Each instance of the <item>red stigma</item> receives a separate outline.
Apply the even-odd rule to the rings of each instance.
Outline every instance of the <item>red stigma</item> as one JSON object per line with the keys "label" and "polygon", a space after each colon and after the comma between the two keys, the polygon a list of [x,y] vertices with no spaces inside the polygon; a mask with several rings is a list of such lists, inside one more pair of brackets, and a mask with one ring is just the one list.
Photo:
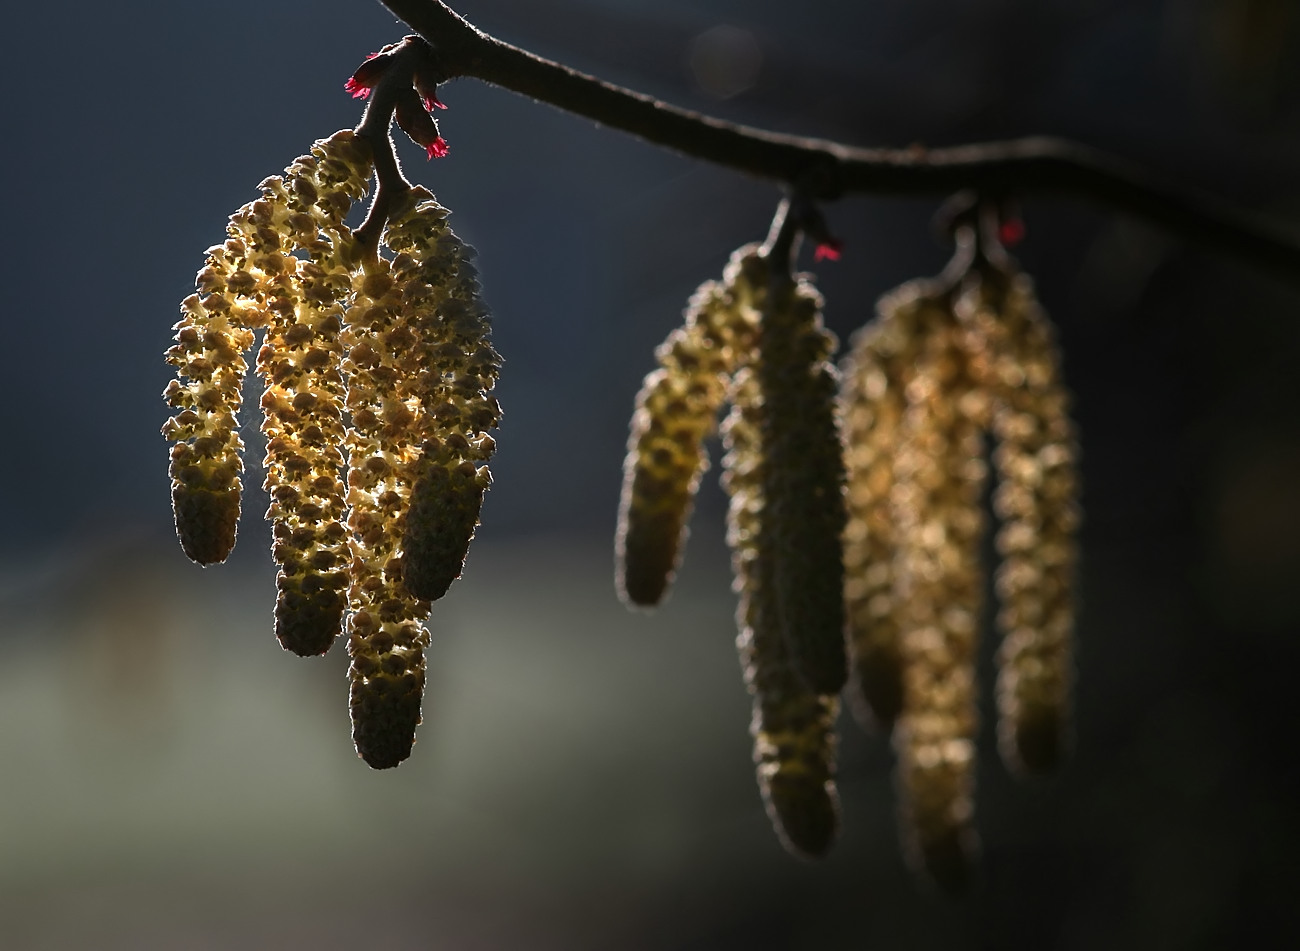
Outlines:
{"label": "red stigma", "polygon": [[1018,218],[1008,218],[1001,223],[998,230],[998,238],[1004,246],[1011,247],[1021,242],[1026,237],[1026,229],[1022,220]]}
{"label": "red stigma", "polygon": [[840,259],[842,253],[843,243],[838,239],[832,238],[817,244],[814,254],[814,261],[819,262],[823,260],[836,261]]}

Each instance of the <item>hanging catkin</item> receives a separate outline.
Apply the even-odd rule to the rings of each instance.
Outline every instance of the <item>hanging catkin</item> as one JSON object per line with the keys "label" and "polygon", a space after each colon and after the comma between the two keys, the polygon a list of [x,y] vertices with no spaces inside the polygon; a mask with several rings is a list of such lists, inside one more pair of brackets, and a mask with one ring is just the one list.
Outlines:
{"label": "hanging catkin", "polygon": [[[266,489],[272,500],[267,513],[274,534],[273,556],[280,568],[277,578],[276,635],[284,648],[302,656],[322,654],[329,649],[341,628],[351,556],[348,547],[342,465],[344,390],[341,335],[344,306],[351,289],[351,237],[343,222],[353,200],[360,197],[369,173],[368,149],[343,131],[317,144],[312,154],[298,159],[285,172],[262,183],[263,200],[251,206],[252,213],[232,219],[251,241],[262,238],[284,253],[277,262],[294,295],[283,306],[271,308],[265,341],[258,355],[258,371],[266,383],[261,402],[264,415]],[[306,251],[304,261],[290,255],[292,251]]]}
{"label": "hanging catkin", "polygon": [[772,581],[778,618],[794,668],[816,694],[838,694],[848,677],[844,625],[842,536],[845,524],[843,455],[835,409],[839,378],[828,361],[837,341],[821,324],[821,296],[808,283],[783,281],[772,288],[763,309],[756,374],[761,390],[761,421],[764,461],[765,520],[773,543]]}
{"label": "hanging catkin", "polygon": [[759,785],[771,820],[786,847],[797,854],[818,857],[831,846],[838,828],[839,802],[834,782],[836,746],[834,725],[838,710],[838,698],[815,693],[795,670],[778,614],[773,569],[778,544],[770,529],[764,488],[769,460],[762,442],[763,395],[755,374],[749,369],[739,371],[731,392],[732,410],[723,427],[725,448],[723,484],[730,497],[728,533],[739,600],[737,618],[740,629],[738,644],[744,675],[755,706],[751,725]]}
{"label": "hanging catkin", "polygon": [[684,326],[674,330],[655,352],[658,368],[646,377],[636,401],[625,462],[616,541],[616,581],[621,598],[630,605],[651,606],[658,604],[670,585],[681,558],[695,494],[709,461],[703,440],[713,434],[730,379],[741,359],[748,355],[756,323],[755,294],[744,274],[758,264],[756,246],[738,249],[727,266],[722,283],[708,281],[695,292],[686,309]]}
{"label": "hanging catkin", "polygon": [[1035,300],[1031,281],[1023,275],[986,267],[960,300],[958,311],[966,327],[975,371],[992,398],[992,431],[996,440],[993,461],[999,478],[993,504],[1001,525],[995,540],[1001,561],[995,578],[1001,608],[996,619],[1003,638],[998,657],[999,738],[1002,755],[1009,765],[1033,771],[1050,770],[1059,760],[1068,715],[1073,615],[1073,581],[1079,509],[1077,503],[1076,445],[1051,327]]}
{"label": "hanging catkin", "polygon": [[942,323],[949,292],[936,281],[914,281],[893,291],[879,303],[877,317],[856,333],[844,366],[840,405],[845,443],[847,525],[844,533],[845,601],[854,684],[850,696],[857,718],[891,729],[902,707],[902,666],[900,638],[903,604],[895,589],[895,550],[900,540],[891,497],[896,482],[895,461],[909,385],[915,377],[926,327]]}
{"label": "hanging catkin", "polygon": [[413,336],[413,345],[397,348],[395,370],[410,382],[413,403],[412,437],[419,451],[411,476],[411,494],[403,541],[402,574],[408,592],[426,601],[441,598],[460,575],[491,477],[486,465],[496,446],[488,431],[500,422],[500,407],[491,395],[502,362],[490,342],[490,324],[469,249],[446,224],[448,213],[426,190],[414,189],[409,212],[394,218],[384,240],[399,256],[393,275],[400,285],[408,330]]}
{"label": "hanging catkin", "polygon": [[965,881],[974,841],[972,822],[976,732],[975,655],[982,589],[979,555],[985,520],[981,499],[987,470],[982,451],[983,430],[987,420],[987,401],[973,384],[955,316],[948,310],[926,306],[915,376],[906,386],[907,407],[901,420],[891,499],[897,529],[896,592],[900,605],[904,702],[895,733],[905,837],[914,856],[941,885],[956,889]]}

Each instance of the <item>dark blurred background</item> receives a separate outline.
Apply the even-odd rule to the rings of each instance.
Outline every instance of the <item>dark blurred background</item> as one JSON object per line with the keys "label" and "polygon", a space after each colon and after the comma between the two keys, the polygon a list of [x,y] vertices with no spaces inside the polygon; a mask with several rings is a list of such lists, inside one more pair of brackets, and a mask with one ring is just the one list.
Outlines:
{"label": "dark blurred background", "polygon": [[[465,579],[435,608],[429,696],[414,758],[394,772],[369,772],[349,745],[343,649],[315,663],[286,656],[272,639],[273,576],[253,417],[242,542],[226,566],[202,570],[186,562],[172,536],[160,393],[171,374],[161,355],[205,247],[222,239],[225,217],[315,139],[358,120],[341,84],[364,55],[405,32],[376,2],[330,0],[151,5],[71,2],[15,5],[0,36],[10,91],[3,104],[5,374],[0,378],[5,524],[0,556],[0,945],[7,949],[535,949],[1162,948],[1285,947],[1300,940],[1296,666],[1300,659],[1300,291],[1102,208],[1026,195],[1027,241],[1017,250],[1059,328],[1082,436],[1085,503],[1075,756],[1055,779],[1015,783],[997,761],[986,717],[978,805],[984,865],[970,895],[946,900],[912,877],[898,854],[888,744],[845,719],[842,749],[843,838],[830,857],[814,866],[787,857],[770,831],[752,778],[747,700],[737,664],[719,490],[707,479],[679,587],[655,615],[630,615],[615,601],[610,552],[628,414],[639,382],[693,287],[718,273],[731,248],[763,236],[777,195],[771,186],[696,163],[473,81],[444,89],[450,157],[430,164],[407,144],[407,170],[455,212],[453,224],[477,249],[505,365],[496,476]],[[945,144],[1033,133],[1063,134],[1148,164],[1163,175],[1294,221],[1300,214],[1300,9],[1288,0],[894,0],[788,3],[765,0],[465,0],[457,8],[486,30],[579,68],[724,117],[867,145]],[[946,254],[929,229],[935,201],[853,197],[826,209],[846,248],[842,262],[817,266],[830,325],[846,340],[887,288],[942,267]]]}

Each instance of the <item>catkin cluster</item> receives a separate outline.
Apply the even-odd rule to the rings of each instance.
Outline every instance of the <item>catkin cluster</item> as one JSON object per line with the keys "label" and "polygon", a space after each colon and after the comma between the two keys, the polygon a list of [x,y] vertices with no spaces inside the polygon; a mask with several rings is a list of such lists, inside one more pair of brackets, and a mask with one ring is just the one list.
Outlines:
{"label": "catkin cluster", "polygon": [[692,299],[685,322],[657,351],[659,367],[646,378],[632,423],[617,541],[619,589],[628,602],[647,606],[659,602],[675,571],[694,493],[708,461],[702,441],[713,432],[723,402],[732,404],[724,428],[723,484],[730,497],[728,540],[733,552],[741,664],[755,706],[751,728],[760,789],[775,828],[786,847],[799,855],[818,856],[830,847],[838,827],[834,723],[847,668],[843,630],[841,534],[844,525],[843,470],[834,405],[839,381],[827,360],[836,343],[820,322],[821,296],[804,280],[797,281],[752,246],[735,253],[720,284],[705,284]]}
{"label": "catkin cluster", "polygon": [[1075,446],[1051,333],[1027,278],[966,250],[942,279],[908,283],[880,301],[878,318],[857,335],[845,369],[841,409],[845,434],[849,521],[844,534],[846,596],[857,702],[863,711],[894,731],[903,817],[910,852],[939,883],[955,888],[965,880],[975,840],[972,826],[976,728],[975,655],[984,581],[979,559],[986,522],[983,499],[989,471],[984,442],[991,433],[1000,565],[996,575],[1002,648],[999,654],[999,725],[1004,757],[1019,768],[1048,769],[1058,757],[1067,704],[1074,534],[1077,523]]}
{"label": "catkin cluster", "polygon": [[260,186],[261,197],[232,214],[225,243],[210,249],[167,358],[181,373],[164,394],[177,413],[163,428],[172,449],[173,504],[178,534],[187,555],[204,565],[224,560],[233,547],[241,493],[238,413],[247,352],[263,329],[256,365],[261,379],[266,478],[277,577],[276,634],[284,648],[304,656],[326,653],[347,621],[354,741],[361,756],[375,768],[395,766],[409,755],[420,716],[429,605],[459,576],[490,477],[485,464],[496,446],[488,433],[500,419],[492,393],[499,366],[469,249],[448,228],[446,210],[424,189],[410,189],[391,211],[382,240],[392,257],[362,248],[344,223],[353,203],[364,195],[371,171],[369,147],[347,130],[330,137]]}

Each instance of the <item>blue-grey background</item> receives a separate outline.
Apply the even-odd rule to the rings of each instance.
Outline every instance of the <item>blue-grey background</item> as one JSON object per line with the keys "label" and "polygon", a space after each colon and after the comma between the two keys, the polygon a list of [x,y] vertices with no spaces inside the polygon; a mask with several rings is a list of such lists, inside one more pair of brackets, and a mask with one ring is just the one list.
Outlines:
{"label": "blue-grey background", "polygon": [[[815,866],[786,857],[770,831],[754,786],[717,487],[707,481],[679,588],[655,615],[628,615],[614,598],[611,547],[626,425],[636,387],[688,295],[737,245],[763,236],[776,196],[771,186],[701,165],[471,80],[444,89],[450,157],[428,164],[414,145],[401,147],[408,171],[453,210],[455,228],[476,246],[505,364],[496,476],[465,578],[435,610],[425,721],[413,759],[393,773],[369,772],[348,743],[344,654],[307,662],[282,653],[271,636],[272,575],[253,417],[241,544],[226,566],[201,570],[185,561],[171,534],[162,401],[170,327],[206,248],[260,180],[360,113],[341,85],[364,55],[405,32],[377,3],[357,0],[232,0],[219,4],[104,4],[71,0],[11,8],[0,41],[7,80],[0,161],[4,190],[0,500],[0,947],[16,949],[517,949],[1164,948],[1281,947],[1300,939],[1296,668],[1300,658],[1300,294],[1292,287],[1099,208],[1028,196],[1022,260],[1059,327],[1084,445],[1085,506],[1076,755],[1056,779],[1018,784],[1004,773],[985,727],[978,799],[984,871],[970,896],[945,900],[914,880],[898,854],[888,743],[843,723],[844,838]],[[464,0],[457,8],[486,30],[582,69],[729,118],[867,145],[936,145],[1031,133],[1066,134],[1292,221],[1300,215],[1300,10],[1286,0],[897,0],[785,3],[768,0]],[[928,224],[935,202],[855,197],[826,208],[846,256],[818,269],[830,325],[846,340],[884,290],[944,263]]]}

